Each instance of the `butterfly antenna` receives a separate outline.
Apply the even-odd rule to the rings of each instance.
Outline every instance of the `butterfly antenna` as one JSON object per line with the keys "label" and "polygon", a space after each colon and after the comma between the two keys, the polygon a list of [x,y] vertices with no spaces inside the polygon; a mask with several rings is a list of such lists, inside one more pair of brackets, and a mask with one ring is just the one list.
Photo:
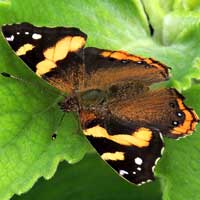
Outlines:
{"label": "butterfly antenna", "polygon": [[52,140],[55,140],[57,137],[59,128],[60,128],[66,113],[67,112],[63,112],[63,113],[59,121],[56,129],[52,134],[51,136]]}
{"label": "butterfly antenna", "polygon": [[[23,82],[26,86],[27,85],[36,86],[34,84],[19,77],[13,75],[6,72],[2,72],[0,73],[3,77],[10,78]],[[59,95],[63,96],[64,97],[68,96],[64,93],[59,93]],[[54,94],[58,94],[57,92],[53,91],[47,91],[50,93]]]}
{"label": "butterfly antenna", "polygon": [[[14,76],[6,72],[1,72],[0,74],[5,77],[7,78],[11,78],[16,80],[21,81],[26,84],[33,85],[33,84],[25,80],[23,80],[23,79],[16,76]],[[51,138],[52,136],[52,140],[55,140],[58,134],[58,130],[60,127],[62,123],[65,116],[66,112],[63,112],[63,113],[58,123],[56,130],[52,133]],[[63,95],[61,92],[61,96],[62,94],[65,98],[66,96],[63,92]]]}
{"label": "butterfly antenna", "polygon": [[15,78],[15,77],[8,73],[4,72],[2,72],[1,75],[8,78]]}

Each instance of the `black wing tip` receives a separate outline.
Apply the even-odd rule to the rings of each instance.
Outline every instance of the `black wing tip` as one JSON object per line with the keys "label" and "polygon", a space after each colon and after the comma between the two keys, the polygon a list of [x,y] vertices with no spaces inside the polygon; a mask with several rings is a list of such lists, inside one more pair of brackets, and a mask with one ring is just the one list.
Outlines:
{"label": "black wing tip", "polygon": [[39,33],[40,33],[42,29],[44,29],[43,30],[48,28],[53,30],[53,29],[58,32],[62,32],[73,36],[82,36],[86,41],[87,37],[87,34],[82,31],[78,28],[74,27],[60,26],[46,26],[34,25],[28,22],[20,22],[22,23],[5,24],[4,23],[1,27],[1,29],[3,33],[8,32],[13,32],[14,29],[15,31],[19,29],[29,30],[38,29]]}

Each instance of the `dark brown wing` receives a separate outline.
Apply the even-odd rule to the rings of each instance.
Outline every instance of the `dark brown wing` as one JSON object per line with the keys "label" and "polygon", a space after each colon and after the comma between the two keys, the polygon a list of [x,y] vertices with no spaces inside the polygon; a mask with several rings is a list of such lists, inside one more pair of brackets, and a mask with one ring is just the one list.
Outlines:
{"label": "dark brown wing", "polygon": [[83,52],[82,50],[85,44],[87,36],[77,28],[73,28],[57,27],[53,28],[45,27],[37,27],[27,23],[18,24],[6,25],[2,27],[2,31],[6,39],[10,45],[19,57],[39,76],[45,79],[51,84],[56,87],[66,92],[69,92],[74,89],[78,89],[78,85],[79,85],[83,78]]}
{"label": "dark brown wing", "polygon": [[168,72],[168,67],[161,63],[150,58],[144,58],[130,54],[120,51],[113,51],[94,48],[85,48],[84,53],[85,68],[87,79],[86,77],[85,87],[90,89],[93,88],[104,88],[108,85],[123,81],[139,81],[143,82],[147,85],[151,85],[153,83],[162,81],[167,80],[169,75]]}
{"label": "dark brown wing", "polygon": [[81,120],[84,134],[86,135],[88,139],[100,155],[102,159],[106,161],[119,175],[131,182],[139,185],[154,180],[154,168],[158,161],[161,156],[163,149],[163,144],[161,136],[158,130],[152,128],[135,126],[135,123],[126,123],[125,121],[117,119],[108,115],[104,119],[96,117],[94,113],[86,112],[81,112]]}
{"label": "dark brown wing", "polygon": [[155,91],[150,91],[138,95],[134,98],[119,101],[117,100],[109,105],[109,109],[112,114],[118,118],[133,122],[141,126],[153,127],[159,129],[161,133],[169,137],[176,138],[185,136],[190,134],[194,131],[195,127],[198,122],[198,117],[195,112],[195,111],[185,105],[183,101],[184,97],[178,93],[175,89],[163,89]]}

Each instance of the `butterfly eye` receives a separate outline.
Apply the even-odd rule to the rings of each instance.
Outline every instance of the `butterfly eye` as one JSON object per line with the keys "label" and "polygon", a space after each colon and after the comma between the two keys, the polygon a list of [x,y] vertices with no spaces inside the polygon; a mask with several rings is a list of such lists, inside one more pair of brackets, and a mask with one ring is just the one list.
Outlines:
{"label": "butterfly eye", "polygon": [[129,60],[121,60],[121,63],[126,64],[130,62]]}
{"label": "butterfly eye", "polygon": [[179,122],[177,121],[172,121],[172,123],[174,126],[178,126],[179,124]]}

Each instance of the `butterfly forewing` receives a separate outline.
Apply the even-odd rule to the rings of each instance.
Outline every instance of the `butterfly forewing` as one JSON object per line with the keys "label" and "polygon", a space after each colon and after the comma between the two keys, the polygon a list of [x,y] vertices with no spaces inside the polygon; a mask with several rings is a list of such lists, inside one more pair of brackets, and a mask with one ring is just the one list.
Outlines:
{"label": "butterfly forewing", "polygon": [[85,58],[85,69],[87,77],[86,82],[86,87],[91,88],[97,87],[100,88],[104,88],[109,86],[114,83],[124,81],[140,81],[147,85],[158,82],[166,80],[169,78],[168,69],[165,65],[161,63],[150,58],[144,58],[122,51],[113,51],[94,48],[89,47],[84,50]]}
{"label": "butterfly forewing", "polygon": [[83,80],[83,76],[84,71],[83,66],[83,48],[86,42],[87,36],[77,28],[73,28],[57,27],[53,28],[43,27],[36,27],[28,23],[23,23],[21,24],[6,25],[2,27],[3,34],[10,45],[19,57],[39,76],[45,79],[52,85],[65,92],[70,93],[74,90],[79,88],[79,84],[82,84]]}

